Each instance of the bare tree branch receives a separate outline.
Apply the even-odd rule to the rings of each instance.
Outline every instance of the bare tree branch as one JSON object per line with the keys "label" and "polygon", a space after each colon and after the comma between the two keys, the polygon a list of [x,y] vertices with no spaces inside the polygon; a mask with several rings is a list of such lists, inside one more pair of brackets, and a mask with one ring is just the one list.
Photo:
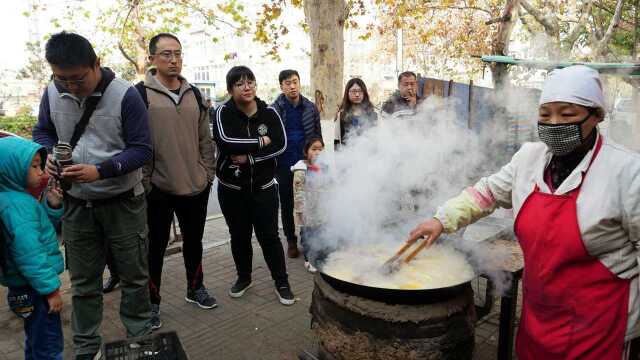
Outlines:
{"label": "bare tree branch", "polygon": [[205,9],[199,6],[196,6],[191,3],[187,1],[179,0],[169,0],[169,2],[179,5],[198,13],[204,17],[205,19],[209,19],[213,22],[218,22],[226,25],[235,30],[241,30],[241,27],[236,26],[233,24],[221,18],[214,15],[211,17]]}
{"label": "bare tree branch", "polygon": [[125,59],[132,63],[137,70],[138,66],[136,60],[130,55],[126,51],[123,46],[122,42],[125,36],[125,29],[129,20],[130,16],[133,11],[138,5],[138,1],[131,1],[129,7],[129,9],[125,18],[123,22],[119,41],[118,42],[118,48],[121,53]]}
{"label": "bare tree branch", "polygon": [[576,25],[571,29],[569,33],[562,42],[562,47],[566,52],[570,52],[584,29],[589,15],[591,11],[592,0],[583,0],[581,12]]}
{"label": "bare tree branch", "polygon": [[525,18],[525,14],[523,10],[519,8],[518,13],[519,18],[525,29],[530,34],[535,34],[535,32],[532,28],[528,21]]}
{"label": "bare tree branch", "polygon": [[126,60],[130,62],[135,66],[133,67],[137,67],[137,63],[136,62],[126,51],[123,46],[121,42],[118,42],[118,48],[121,53]]}
{"label": "bare tree branch", "polygon": [[600,56],[604,56],[607,51],[609,42],[610,42],[613,35],[620,22],[624,0],[617,0],[614,16],[611,20],[607,29],[599,43],[596,46],[596,54]]}
{"label": "bare tree branch", "polygon": [[553,22],[546,16],[540,11],[533,6],[526,0],[521,0],[521,5],[529,14],[533,16],[536,21],[542,25],[545,30],[547,34],[553,37],[559,32],[557,23]]}

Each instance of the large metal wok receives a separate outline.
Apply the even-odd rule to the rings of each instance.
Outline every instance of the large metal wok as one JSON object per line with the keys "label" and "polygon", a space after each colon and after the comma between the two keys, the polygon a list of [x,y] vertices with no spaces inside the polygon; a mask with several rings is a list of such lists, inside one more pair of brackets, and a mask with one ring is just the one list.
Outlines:
{"label": "large metal wok", "polygon": [[[446,287],[422,289],[408,289],[386,288],[360,284],[344,280],[333,276],[323,271],[320,265],[318,272],[323,279],[336,290],[352,295],[382,302],[389,304],[407,304],[411,305],[422,304],[431,304],[446,301],[459,295],[471,286],[471,281],[476,276],[471,276],[456,283],[452,283]],[[474,263],[468,253],[461,251],[468,261]],[[462,236],[462,232],[457,236]]]}
{"label": "large metal wok", "polygon": [[350,282],[336,278],[319,270],[320,276],[330,285],[335,289],[344,293],[351,295],[391,304],[407,304],[411,305],[436,303],[446,301],[459,295],[471,286],[472,277],[464,281],[447,287],[424,289],[394,289],[374,287]]}

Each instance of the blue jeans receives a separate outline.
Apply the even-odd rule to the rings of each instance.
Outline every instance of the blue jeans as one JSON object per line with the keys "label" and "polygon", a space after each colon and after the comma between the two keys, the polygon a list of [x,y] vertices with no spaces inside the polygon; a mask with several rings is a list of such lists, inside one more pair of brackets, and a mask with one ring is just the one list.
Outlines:
{"label": "blue jeans", "polygon": [[25,360],[62,360],[62,355],[64,347],[61,320],[59,313],[48,313],[49,307],[46,297],[39,294],[30,287],[22,287],[20,288],[9,288],[8,297],[8,302],[11,309],[18,316],[24,319],[25,343]]}

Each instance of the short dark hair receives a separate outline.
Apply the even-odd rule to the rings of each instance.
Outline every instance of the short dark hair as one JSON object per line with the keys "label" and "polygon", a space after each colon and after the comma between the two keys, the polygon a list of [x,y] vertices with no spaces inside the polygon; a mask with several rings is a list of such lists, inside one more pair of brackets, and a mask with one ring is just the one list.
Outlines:
{"label": "short dark hair", "polygon": [[279,84],[282,84],[283,82],[284,81],[295,75],[300,81],[300,77],[299,74],[296,70],[288,69],[286,70],[284,70],[279,73]]}
{"label": "short dark hair", "polygon": [[155,35],[150,39],[149,44],[149,55],[155,55],[157,50],[157,44],[161,38],[169,38],[173,39],[178,42],[181,47],[181,43],[178,38],[174,35],[170,33],[160,33]]}
{"label": "short dark hair", "polygon": [[235,66],[230,69],[226,76],[226,80],[227,88],[228,92],[232,92],[233,87],[235,83],[243,79],[246,79],[252,81],[256,80],[255,76],[249,68],[245,66]]}
{"label": "short dark hair", "polygon": [[47,42],[45,48],[45,57],[48,63],[64,69],[72,68],[80,66],[85,67],[92,67],[96,65],[97,57],[95,52],[91,44],[87,39],[80,35],[73,33],[63,31],[52,35]]}
{"label": "short dark hair", "polygon": [[406,77],[407,77],[411,76],[417,80],[417,77],[415,73],[411,71],[405,71],[401,73],[400,73],[398,77],[398,84],[401,80],[401,78]]}

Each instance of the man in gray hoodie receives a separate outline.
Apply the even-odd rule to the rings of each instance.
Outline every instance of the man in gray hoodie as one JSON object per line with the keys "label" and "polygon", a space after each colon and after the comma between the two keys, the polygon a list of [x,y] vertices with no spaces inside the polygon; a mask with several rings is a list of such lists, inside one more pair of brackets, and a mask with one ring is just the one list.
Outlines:
{"label": "man in gray hoodie", "polygon": [[149,250],[150,288],[152,311],[151,325],[154,330],[162,326],[160,318],[160,289],[164,255],[169,241],[170,225],[175,214],[178,218],[183,240],[183,255],[186,272],[187,287],[185,300],[205,309],[211,309],[217,306],[216,299],[209,294],[203,283],[202,257],[203,247],[202,243],[209,193],[215,174],[214,146],[209,127],[209,112],[198,89],[181,76],[182,64],[182,47],[177,37],[167,33],[161,33],[154,36],[149,43],[149,59],[153,67],[147,73],[144,82],[136,86],[148,105],[149,121],[154,157],[144,168],[144,180],[147,190],[149,236],[150,242]]}

